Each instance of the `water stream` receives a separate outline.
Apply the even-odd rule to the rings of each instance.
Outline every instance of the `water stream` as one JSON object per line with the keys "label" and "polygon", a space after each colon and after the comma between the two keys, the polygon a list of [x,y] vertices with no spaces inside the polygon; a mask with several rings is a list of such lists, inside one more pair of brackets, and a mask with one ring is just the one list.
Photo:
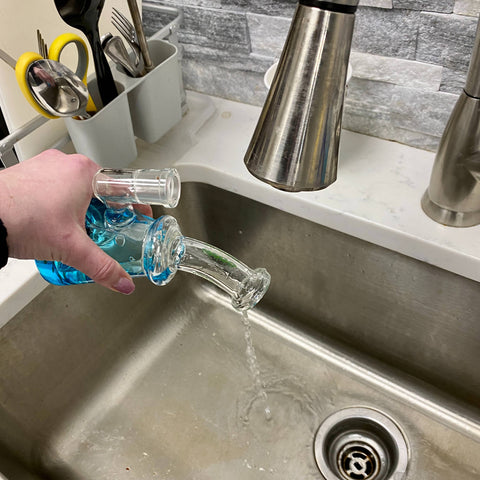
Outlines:
{"label": "water stream", "polygon": [[[244,332],[244,336],[246,343],[246,352],[248,365],[254,381],[254,385],[256,396],[263,402],[264,406],[265,419],[269,422],[272,418],[272,413],[268,403],[268,398],[259,367],[253,342],[251,332],[251,323],[247,311],[242,311],[242,319],[245,331]],[[248,417],[243,421],[248,422]]]}

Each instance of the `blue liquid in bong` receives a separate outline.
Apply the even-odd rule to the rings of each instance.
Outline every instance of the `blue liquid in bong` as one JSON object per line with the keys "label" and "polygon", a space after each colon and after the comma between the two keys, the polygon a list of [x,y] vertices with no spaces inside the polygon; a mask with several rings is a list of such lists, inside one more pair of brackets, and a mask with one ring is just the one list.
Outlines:
{"label": "blue liquid in bong", "polygon": [[[148,226],[147,222],[135,222],[130,230],[126,229],[120,233],[105,227],[104,215],[106,208],[104,204],[96,199],[93,199],[87,212],[86,219],[86,230],[91,239],[108,254],[117,260],[131,276],[143,275],[142,258],[142,243],[144,232]],[[55,285],[68,285],[88,283],[92,282],[91,278],[74,268],[57,261],[36,261],[37,268],[44,279]],[[148,217],[143,217],[148,221]]]}

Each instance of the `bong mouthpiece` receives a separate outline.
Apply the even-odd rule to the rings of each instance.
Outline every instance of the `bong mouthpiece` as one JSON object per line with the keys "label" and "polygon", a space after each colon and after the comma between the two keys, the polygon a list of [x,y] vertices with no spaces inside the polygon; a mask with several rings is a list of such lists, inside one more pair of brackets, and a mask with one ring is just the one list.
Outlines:
{"label": "bong mouthpiece", "polygon": [[176,207],[180,198],[181,190],[181,184],[179,175],[177,170],[173,168],[157,169],[111,169],[105,168],[99,170],[95,175],[92,184],[95,197],[101,201],[106,205],[114,208],[134,204],[161,205],[170,208]]}

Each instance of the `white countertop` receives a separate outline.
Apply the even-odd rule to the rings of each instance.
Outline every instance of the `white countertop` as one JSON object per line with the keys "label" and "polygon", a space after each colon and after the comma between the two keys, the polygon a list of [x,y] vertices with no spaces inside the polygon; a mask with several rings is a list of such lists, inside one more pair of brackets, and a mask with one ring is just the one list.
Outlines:
{"label": "white countertop", "polygon": [[[193,93],[188,93],[189,112],[180,123],[155,145],[138,142],[139,156],[132,166],[140,168],[154,168],[174,166],[179,170],[182,180],[203,182],[234,192],[326,226],[388,248],[480,282],[480,226],[459,229],[440,225],[428,218],[421,209],[420,200],[428,184],[435,154],[392,142],[344,131],[342,135],[337,181],[325,190],[316,192],[288,193],[277,190],[256,179],[248,173],[243,163],[243,157],[260,113],[260,108]],[[37,273],[33,262],[10,260],[8,265],[0,271],[0,326],[6,322],[47,285]]]}

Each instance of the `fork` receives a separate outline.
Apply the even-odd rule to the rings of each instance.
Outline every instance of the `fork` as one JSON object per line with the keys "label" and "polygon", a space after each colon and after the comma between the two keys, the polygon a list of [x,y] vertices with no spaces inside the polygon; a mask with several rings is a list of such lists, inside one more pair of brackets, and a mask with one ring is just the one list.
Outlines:
{"label": "fork", "polygon": [[111,21],[114,26],[121,34],[129,44],[132,47],[135,57],[134,61],[135,67],[138,67],[140,60],[140,56],[141,52],[139,44],[137,35],[134,27],[130,21],[117,9],[113,6],[112,13],[112,17]]}
{"label": "fork", "polygon": [[38,45],[39,53],[43,58],[47,59],[48,57],[48,50],[47,45],[44,40],[38,28],[36,32],[37,34],[37,41]]}

